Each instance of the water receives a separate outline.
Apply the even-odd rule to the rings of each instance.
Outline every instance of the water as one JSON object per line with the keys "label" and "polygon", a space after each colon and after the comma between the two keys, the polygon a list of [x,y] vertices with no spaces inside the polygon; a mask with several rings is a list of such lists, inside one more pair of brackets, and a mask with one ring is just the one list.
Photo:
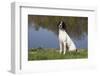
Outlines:
{"label": "water", "polygon": [[[37,31],[35,28],[35,26],[34,28],[31,24],[29,27],[28,25],[28,48],[41,48],[39,47],[46,48],[59,48],[59,44],[57,35],[52,31],[45,28],[40,27]],[[79,39],[79,37],[75,38],[77,37],[74,38],[74,37],[75,36],[71,37],[75,44],[77,48],[87,48],[88,40],[86,33],[84,32]]]}

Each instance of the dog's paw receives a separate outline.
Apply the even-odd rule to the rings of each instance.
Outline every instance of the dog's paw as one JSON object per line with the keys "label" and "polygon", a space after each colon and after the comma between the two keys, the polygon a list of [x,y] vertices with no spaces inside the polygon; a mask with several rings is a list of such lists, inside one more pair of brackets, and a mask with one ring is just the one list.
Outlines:
{"label": "dog's paw", "polygon": [[65,53],[67,52],[63,52],[63,55],[67,54]]}

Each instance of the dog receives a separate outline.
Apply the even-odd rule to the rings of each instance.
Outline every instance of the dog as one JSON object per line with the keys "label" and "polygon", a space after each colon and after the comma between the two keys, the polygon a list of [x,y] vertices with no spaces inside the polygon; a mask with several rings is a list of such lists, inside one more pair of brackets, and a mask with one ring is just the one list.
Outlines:
{"label": "dog", "polygon": [[64,21],[60,21],[58,24],[59,30],[59,34],[58,35],[59,39],[60,53],[61,55],[62,51],[64,55],[68,49],[69,52],[70,51],[77,51],[76,47],[74,43],[67,33],[66,30],[66,23],[65,25]]}

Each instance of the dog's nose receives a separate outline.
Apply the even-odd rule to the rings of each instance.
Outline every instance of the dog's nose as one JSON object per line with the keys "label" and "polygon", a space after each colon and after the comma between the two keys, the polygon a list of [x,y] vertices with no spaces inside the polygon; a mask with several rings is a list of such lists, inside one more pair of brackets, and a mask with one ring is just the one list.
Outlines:
{"label": "dog's nose", "polygon": [[62,25],[60,23],[59,28],[62,28]]}

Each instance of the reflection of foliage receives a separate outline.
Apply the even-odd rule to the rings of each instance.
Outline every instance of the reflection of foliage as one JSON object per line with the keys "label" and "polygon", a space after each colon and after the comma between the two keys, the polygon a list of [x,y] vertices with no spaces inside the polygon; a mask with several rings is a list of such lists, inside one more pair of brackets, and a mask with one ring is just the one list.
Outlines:
{"label": "reflection of foliage", "polygon": [[39,30],[39,26],[35,26],[35,30],[38,31]]}
{"label": "reflection of foliage", "polygon": [[57,34],[58,29],[57,25],[59,21],[63,20],[66,24],[67,29],[66,27],[66,29],[68,33],[68,34],[73,35],[73,33],[75,37],[78,36],[82,35],[85,31],[86,35],[87,33],[88,26],[87,28],[88,22],[88,18],[86,17],[75,17],[61,16],[46,16],[34,15],[30,15],[28,16],[28,20],[29,22],[27,23],[34,23],[35,24],[35,28],[37,31],[40,27],[45,28],[52,31]]}

